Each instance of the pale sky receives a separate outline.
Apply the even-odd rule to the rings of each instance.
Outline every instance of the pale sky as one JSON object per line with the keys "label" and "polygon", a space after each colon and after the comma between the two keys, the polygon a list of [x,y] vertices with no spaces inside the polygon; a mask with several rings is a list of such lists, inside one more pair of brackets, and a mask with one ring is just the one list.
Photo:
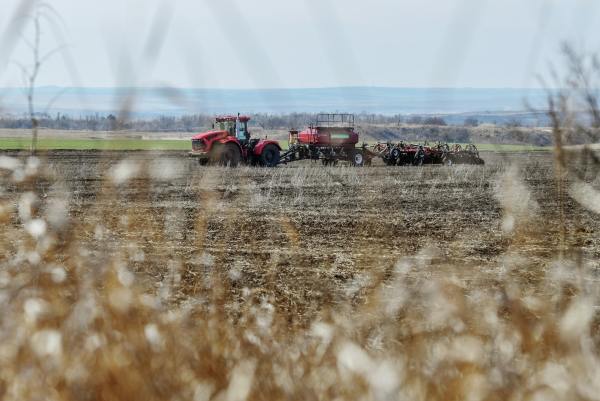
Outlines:
{"label": "pale sky", "polygon": [[[118,86],[164,86],[211,88],[303,88],[347,86],[440,87],[537,87],[536,74],[546,72],[550,62],[560,63],[559,50],[561,42],[569,41],[581,49],[600,50],[600,0],[175,0],[50,0],[52,5],[63,20],[59,22],[69,56],[55,55],[42,67],[38,85],[105,87]],[[14,63],[0,63],[0,86],[22,86],[21,74]],[[5,40],[0,40],[0,53],[6,58],[26,64],[31,56],[23,42],[11,51]],[[19,0],[2,0],[3,10],[0,16],[0,33],[5,35]],[[49,25],[43,21],[42,49],[51,50],[58,42]],[[27,38],[33,35],[29,25],[24,33]],[[153,30],[152,46],[147,46],[148,37]]]}

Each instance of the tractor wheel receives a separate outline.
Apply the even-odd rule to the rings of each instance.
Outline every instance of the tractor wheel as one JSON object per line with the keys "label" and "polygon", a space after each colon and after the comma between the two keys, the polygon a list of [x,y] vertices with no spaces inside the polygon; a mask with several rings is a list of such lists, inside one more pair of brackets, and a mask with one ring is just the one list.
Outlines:
{"label": "tractor wheel", "polygon": [[356,150],[351,153],[351,161],[352,165],[358,167],[362,167],[364,164],[364,157],[363,153],[359,150]]}
{"label": "tractor wheel", "polygon": [[262,166],[269,167],[275,167],[279,164],[280,158],[280,151],[276,146],[272,144],[267,144],[264,148],[260,156],[260,162]]}
{"label": "tractor wheel", "polygon": [[225,145],[221,145],[214,149],[213,154],[212,160],[219,165],[233,167],[237,167],[240,162],[241,156],[240,150],[236,144],[230,143],[226,143]]}

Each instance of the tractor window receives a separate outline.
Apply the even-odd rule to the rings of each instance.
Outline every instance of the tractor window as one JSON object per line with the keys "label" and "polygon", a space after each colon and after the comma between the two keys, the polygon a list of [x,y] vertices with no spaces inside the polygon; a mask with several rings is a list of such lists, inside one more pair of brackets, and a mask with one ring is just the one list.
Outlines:
{"label": "tractor window", "polygon": [[228,131],[229,135],[234,136],[236,133],[236,125],[234,121],[217,121],[215,124],[215,130],[224,131]]}
{"label": "tractor window", "polygon": [[243,141],[248,139],[247,130],[247,122],[243,122],[239,121],[237,125],[236,136],[238,140]]}
{"label": "tractor window", "polygon": [[226,129],[229,133],[230,136],[234,136],[236,132],[236,123],[232,121],[227,121],[226,124]]}

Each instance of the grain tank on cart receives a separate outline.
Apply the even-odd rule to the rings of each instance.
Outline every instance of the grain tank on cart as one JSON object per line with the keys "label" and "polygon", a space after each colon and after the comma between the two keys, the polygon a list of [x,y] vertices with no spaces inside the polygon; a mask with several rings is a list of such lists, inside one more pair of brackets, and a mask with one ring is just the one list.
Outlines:
{"label": "grain tank on cart", "polygon": [[278,142],[274,140],[252,138],[248,126],[251,117],[239,115],[235,116],[219,116],[214,119],[213,130],[195,135],[192,139],[192,150],[188,155],[197,159],[200,164],[214,164],[234,167],[241,163],[269,167],[276,167],[280,162],[280,156],[281,148]]}
{"label": "grain tank on cart", "polygon": [[323,165],[334,165],[340,161],[347,161],[356,166],[362,166],[370,161],[370,155],[365,146],[357,148],[359,140],[359,135],[354,126],[354,114],[318,114],[314,124],[302,131],[291,130],[289,136],[289,149],[281,155],[281,162],[286,163],[298,160],[308,159],[313,160],[321,160]]}

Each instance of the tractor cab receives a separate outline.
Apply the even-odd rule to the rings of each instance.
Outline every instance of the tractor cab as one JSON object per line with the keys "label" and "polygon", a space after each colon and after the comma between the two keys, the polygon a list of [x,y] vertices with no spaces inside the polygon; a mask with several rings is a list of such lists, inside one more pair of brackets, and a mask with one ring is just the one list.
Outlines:
{"label": "tractor cab", "polygon": [[241,142],[247,142],[250,138],[250,134],[248,128],[248,122],[251,118],[247,116],[220,116],[216,118],[213,129],[227,132],[227,135],[234,137]]}
{"label": "tractor cab", "polygon": [[247,142],[250,138],[250,134],[248,130],[248,120],[245,120],[239,119],[237,124],[236,127],[236,138],[241,142]]}

